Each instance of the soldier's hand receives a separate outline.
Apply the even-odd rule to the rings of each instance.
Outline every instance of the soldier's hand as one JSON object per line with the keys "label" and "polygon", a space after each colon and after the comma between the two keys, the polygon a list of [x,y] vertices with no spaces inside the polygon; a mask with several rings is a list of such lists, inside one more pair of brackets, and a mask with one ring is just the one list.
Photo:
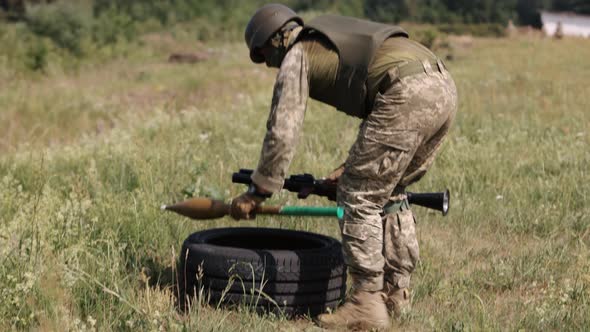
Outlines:
{"label": "soldier's hand", "polygon": [[339,181],[338,180],[343,173],[345,168],[345,164],[343,163],[342,165],[332,171],[325,179],[326,181],[335,183]]}
{"label": "soldier's hand", "polygon": [[239,196],[233,199],[231,205],[230,214],[235,220],[246,219],[255,219],[255,210],[257,206],[261,204],[264,200],[264,198],[258,197],[248,193],[244,193]]}

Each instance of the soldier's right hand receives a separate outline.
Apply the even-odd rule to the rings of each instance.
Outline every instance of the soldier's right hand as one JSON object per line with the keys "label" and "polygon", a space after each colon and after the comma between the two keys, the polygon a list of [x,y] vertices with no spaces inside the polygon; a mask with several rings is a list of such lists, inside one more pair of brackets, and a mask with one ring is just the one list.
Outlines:
{"label": "soldier's right hand", "polygon": [[231,203],[230,214],[235,220],[246,219],[255,219],[255,211],[256,207],[264,201],[264,199],[256,196],[247,192],[233,199]]}

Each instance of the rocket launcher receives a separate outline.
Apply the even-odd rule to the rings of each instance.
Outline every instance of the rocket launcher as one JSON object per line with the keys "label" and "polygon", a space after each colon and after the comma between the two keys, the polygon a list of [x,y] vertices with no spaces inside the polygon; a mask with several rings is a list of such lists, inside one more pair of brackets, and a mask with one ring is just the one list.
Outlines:
{"label": "rocket launcher", "polygon": [[[160,209],[174,212],[192,219],[203,220],[220,218],[229,215],[231,206],[223,201],[206,198],[193,198],[171,205],[162,205]],[[332,217],[343,218],[344,211],[342,207],[325,207],[303,206],[269,206],[261,205],[256,208],[255,213],[258,214],[275,215],[298,216]]]}
{"label": "rocket launcher", "polygon": [[[303,174],[293,175],[285,179],[283,189],[298,193],[298,198],[303,199],[307,198],[311,194],[326,197],[330,200],[336,201],[336,191],[337,183],[315,178],[310,174],[307,173]],[[408,203],[440,211],[441,211],[444,217],[448,212],[450,204],[450,194],[448,189],[442,192],[420,193],[406,192]],[[232,178],[232,183],[250,184],[253,170],[247,169],[240,169],[239,172],[233,173]]]}

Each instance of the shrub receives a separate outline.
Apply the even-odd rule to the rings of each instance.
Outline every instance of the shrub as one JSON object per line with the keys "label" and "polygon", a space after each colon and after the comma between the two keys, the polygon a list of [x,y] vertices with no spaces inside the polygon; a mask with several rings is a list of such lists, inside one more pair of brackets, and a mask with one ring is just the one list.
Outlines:
{"label": "shrub", "polygon": [[438,40],[444,37],[442,33],[435,26],[427,25],[419,25],[408,23],[402,23],[401,25],[409,34],[412,39],[417,41],[429,48],[433,48]]}
{"label": "shrub", "polygon": [[75,7],[66,3],[59,2],[51,5],[42,5],[31,7],[27,13],[26,20],[29,27],[35,34],[49,38],[58,46],[68,51],[77,56],[81,56],[83,52],[82,45],[82,40],[88,32],[85,23],[87,21]]}
{"label": "shrub", "polygon": [[46,69],[47,63],[48,49],[43,41],[37,41],[39,42],[32,43],[27,50],[25,60],[25,64],[30,70],[37,71],[42,71]]}
{"label": "shrub", "polygon": [[95,19],[92,26],[92,34],[93,40],[99,44],[103,45],[116,43],[118,41],[123,38],[129,41],[134,40],[137,35],[137,30],[133,20],[127,13],[118,11],[114,8],[109,9],[109,10],[101,12]]}
{"label": "shrub", "polygon": [[416,39],[421,43],[426,46],[426,47],[431,48],[434,46],[435,42],[438,37],[440,33],[440,32],[435,29],[425,29],[420,32],[415,38]]}
{"label": "shrub", "polygon": [[6,19],[10,21],[15,21],[19,20],[23,18],[25,13],[25,4],[23,0],[19,0],[5,1],[0,0],[0,19]]}

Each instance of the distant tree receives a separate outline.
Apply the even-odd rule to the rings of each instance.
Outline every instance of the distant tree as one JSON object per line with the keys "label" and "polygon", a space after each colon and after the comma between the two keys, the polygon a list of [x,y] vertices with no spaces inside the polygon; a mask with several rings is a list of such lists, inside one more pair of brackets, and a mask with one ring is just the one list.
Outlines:
{"label": "distant tree", "polygon": [[23,0],[0,0],[0,10],[1,8],[0,15],[3,10],[6,16],[9,20],[16,20],[20,19],[24,17],[25,11],[25,4]]}
{"label": "distant tree", "polygon": [[297,12],[314,10],[319,11],[325,11],[338,13],[349,16],[362,17],[364,16],[363,9],[363,0],[288,0],[282,2]]}
{"label": "distant tree", "polygon": [[517,6],[516,8],[518,16],[518,22],[522,25],[530,25],[537,28],[541,28],[543,24],[542,23],[540,15],[540,10],[549,8],[550,6],[549,0],[518,0]]}
{"label": "distant tree", "polygon": [[444,0],[444,2],[449,11],[454,13],[461,18],[464,23],[472,23],[476,24],[481,23],[497,23],[506,24],[511,19],[515,18],[515,9],[517,0]]}
{"label": "distant tree", "polygon": [[506,24],[508,20],[516,17],[515,9],[517,0],[416,0],[412,1],[408,0],[366,0],[364,7],[365,15],[370,18],[382,21],[414,21],[430,23],[499,23]]}
{"label": "distant tree", "polygon": [[32,5],[45,4],[55,2],[55,0],[0,0],[0,18],[2,18],[2,12],[4,12],[6,17],[10,20],[15,20],[15,21],[24,19],[26,15],[26,9],[27,5]]}
{"label": "distant tree", "polygon": [[364,14],[369,18],[377,21],[386,22],[399,22],[403,20],[409,20],[410,16],[409,7],[407,3],[411,1],[397,0],[366,0],[364,7]]}
{"label": "distant tree", "polygon": [[590,1],[586,0],[553,0],[552,3],[551,9],[557,11],[565,11],[574,12],[582,14],[590,14]]}

